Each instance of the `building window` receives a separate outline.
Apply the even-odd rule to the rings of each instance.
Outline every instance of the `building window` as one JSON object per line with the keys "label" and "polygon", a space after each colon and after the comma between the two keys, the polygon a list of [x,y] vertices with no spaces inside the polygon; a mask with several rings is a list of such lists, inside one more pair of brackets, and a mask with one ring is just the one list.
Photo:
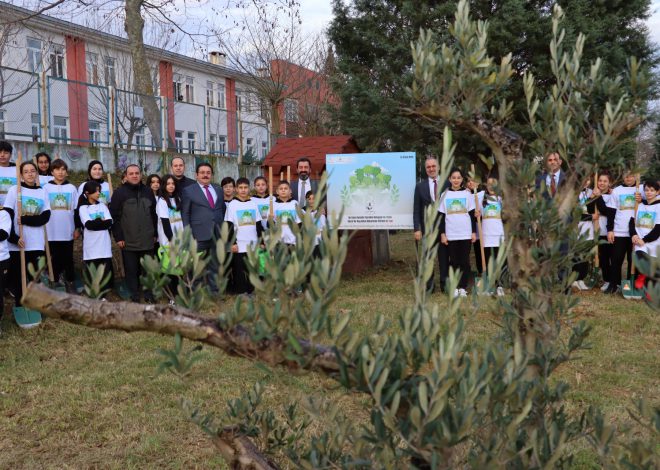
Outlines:
{"label": "building window", "polygon": [[104,77],[106,86],[111,86],[116,87],[116,67],[115,58],[109,57],[104,57]]}
{"label": "building window", "polygon": [[216,153],[217,149],[217,135],[213,134],[210,134],[208,144],[208,149],[210,154],[212,154]]}
{"label": "building window", "polygon": [[88,52],[86,54],[86,80],[90,83],[97,85],[99,84],[98,61],[98,57],[97,54]]}
{"label": "building window", "polygon": [[194,81],[193,77],[186,77],[185,90],[185,101],[189,103],[194,103]]}
{"label": "building window", "polygon": [[175,147],[178,153],[182,153],[183,151],[183,132],[181,131],[175,131]]}
{"label": "building window", "polygon": [[0,139],[5,139],[5,110],[0,110]]}
{"label": "building window", "polygon": [[28,62],[29,70],[36,73],[43,71],[43,44],[41,40],[31,38],[27,38],[27,44]]}
{"label": "building window", "polygon": [[262,141],[261,150],[261,158],[262,160],[265,159],[268,152],[267,145],[267,141]]}
{"label": "building window", "polygon": [[217,90],[217,99],[218,107],[222,109],[226,109],[225,100],[225,85],[219,84],[218,83]]}
{"label": "building window", "polygon": [[63,46],[52,44],[49,56],[50,75],[54,77],[60,78],[64,78],[64,50]]}
{"label": "building window", "polygon": [[226,154],[226,136],[219,136],[218,139],[218,153],[223,154],[223,155]]}
{"label": "building window", "polygon": [[41,133],[41,124],[40,115],[37,113],[31,113],[32,134],[33,140],[36,140],[40,137]]}
{"label": "building window", "polygon": [[187,145],[188,151],[191,155],[195,152],[196,146],[196,133],[194,132],[188,132],[187,135]]}
{"label": "building window", "polygon": [[246,149],[245,154],[254,154],[254,139],[252,138],[247,138],[246,141]]}
{"label": "building window", "polygon": [[298,102],[295,100],[285,100],[285,120],[288,122],[297,122],[299,117],[298,108]]}
{"label": "building window", "polygon": [[101,137],[100,122],[96,121],[91,121],[90,119],[89,124],[89,139],[92,144],[95,144],[100,142],[101,141]]}
{"label": "building window", "polygon": [[236,106],[238,111],[243,111],[244,109],[245,100],[243,96],[243,92],[241,91],[236,91]]}
{"label": "building window", "polygon": [[214,105],[214,83],[210,81],[207,81],[206,97],[207,101],[207,106],[209,106],[213,107]]}
{"label": "building window", "polygon": [[52,131],[54,139],[66,142],[68,138],[68,130],[67,121],[68,121],[66,117],[58,116],[53,116],[53,122]]}
{"label": "building window", "polygon": [[141,148],[146,146],[145,127],[144,123],[140,122],[136,130],[135,129],[134,138],[135,146]]}

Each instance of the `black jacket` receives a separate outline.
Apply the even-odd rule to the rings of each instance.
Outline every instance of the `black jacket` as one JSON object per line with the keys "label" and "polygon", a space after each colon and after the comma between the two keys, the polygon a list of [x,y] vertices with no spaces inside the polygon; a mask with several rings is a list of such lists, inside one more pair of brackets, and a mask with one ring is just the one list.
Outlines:
{"label": "black jacket", "polygon": [[113,221],[112,230],[115,241],[124,241],[126,245],[124,249],[128,251],[144,251],[153,249],[157,223],[156,208],[156,201],[151,189],[142,183],[135,185],[125,183],[113,193],[109,207]]}

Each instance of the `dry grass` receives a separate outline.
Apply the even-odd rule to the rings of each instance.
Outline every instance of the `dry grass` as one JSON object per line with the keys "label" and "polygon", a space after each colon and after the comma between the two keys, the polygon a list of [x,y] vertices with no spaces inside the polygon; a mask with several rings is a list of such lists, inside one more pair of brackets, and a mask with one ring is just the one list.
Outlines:
{"label": "dry grass", "polygon": [[[156,348],[172,348],[172,339],[153,335],[99,331],[48,320],[37,330],[21,331],[5,316],[0,348],[0,468],[199,468],[222,467],[222,462],[202,432],[184,417],[178,402],[184,396],[208,411],[220,411],[227,400],[235,397],[258,380],[263,380],[266,388],[266,407],[297,399],[311,392],[317,392],[341,401],[343,408],[351,413],[361,413],[358,398],[344,395],[332,388],[333,383],[316,375],[291,376],[284,373],[267,374],[246,360],[228,357],[216,350],[204,348],[205,359],[195,366],[189,384],[166,374],[155,375],[159,359]],[[580,359],[561,368],[559,376],[571,384],[568,408],[577,413],[590,403],[602,407],[615,423],[631,424],[626,411],[634,397],[645,396],[657,404],[660,400],[660,356],[658,348],[660,328],[657,315],[641,303],[586,293],[577,311],[577,317],[586,319],[595,327],[591,336],[592,349],[582,352]],[[415,259],[409,233],[393,236],[393,262],[364,274],[345,277],[336,309],[352,310],[354,328],[367,332],[378,311],[393,320],[412,300],[412,276]],[[486,301],[468,323],[468,340],[481,344],[497,332],[494,301]],[[436,293],[433,298],[442,305],[444,298]]]}

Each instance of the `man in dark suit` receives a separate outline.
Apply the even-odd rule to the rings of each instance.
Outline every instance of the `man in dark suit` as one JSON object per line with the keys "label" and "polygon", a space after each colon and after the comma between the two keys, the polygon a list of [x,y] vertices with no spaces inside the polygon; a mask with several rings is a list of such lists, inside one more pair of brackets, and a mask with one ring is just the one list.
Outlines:
{"label": "man in dark suit", "polygon": [[536,183],[537,189],[542,191],[543,196],[547,198],[554,199],[555,196],[560,187],[565,183],[565,176],[561,168],[563,162],[559,153],[553,152],[547,155],[545,159],[545,165],[546,171],[537,179]]}
{"label": "man in dark suit", "polygon": [[213,175],[213,169],[209,163],[203,162],[196,166],[196,182],[184,188],[182,193],[181,214],[184,226],[190,226],[194,237],[198,244],[198,251],[205,251],[213,248],[215,239],[219,236],[220,228],[224,220],[225,206],[222,196],[223,192],[219,185],[211,183]]}
{"label": "man in dark suit", "polygon": [[306,193],[311,190],[316,193],[318,186],[318,182],[310,180],[311,167],[311,163],[310,159],[306,157],[298,159],[296,167],[298,179],[290,182],[292,193],[292,198],[298,201],[300,207],[303,208],[306,206]]}
{"label": "man in dark suit", "polygon": [[[426,208],[435,202],[444,189],[446,189],[446,184],[441,184],[438,180],[438,161],[434,156],[428,156],[425,162],[425,169],[427,177],[416,184],[414,195],[413,217],[414,231],[414,237],[416,244],[421,240],[425,229],[425,222],[424,217]],[[438,253],[440,276],[440,288],[444,292],[446,280],[448,276],[449,263],[447,247],[438,241],[440,235],[438,232],[438,239],[434,241],[438,247]],[[434,291],[434,279],[432,276],[427,285],[427,289],[430,293]],[[439,214],[435,223],[439,226],[441,214]]]}
{"label": "man in dark suit", "polygon": [[185,176],[185,163],[183,157],[174,157],[171,162],[171,173],[174,177],[176,181],[179,194],[182,194],[183,190],[188,186],[195,184],[195,180]]}

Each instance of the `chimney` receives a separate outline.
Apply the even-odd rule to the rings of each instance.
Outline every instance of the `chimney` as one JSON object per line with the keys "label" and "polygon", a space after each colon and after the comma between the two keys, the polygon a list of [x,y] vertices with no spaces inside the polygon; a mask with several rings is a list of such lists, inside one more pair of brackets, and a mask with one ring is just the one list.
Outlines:
{"label": "chimney", "polygon": [[218,51],[212,51],[209,55],[209,62],[215,65],[226,66],[226,54]]}

